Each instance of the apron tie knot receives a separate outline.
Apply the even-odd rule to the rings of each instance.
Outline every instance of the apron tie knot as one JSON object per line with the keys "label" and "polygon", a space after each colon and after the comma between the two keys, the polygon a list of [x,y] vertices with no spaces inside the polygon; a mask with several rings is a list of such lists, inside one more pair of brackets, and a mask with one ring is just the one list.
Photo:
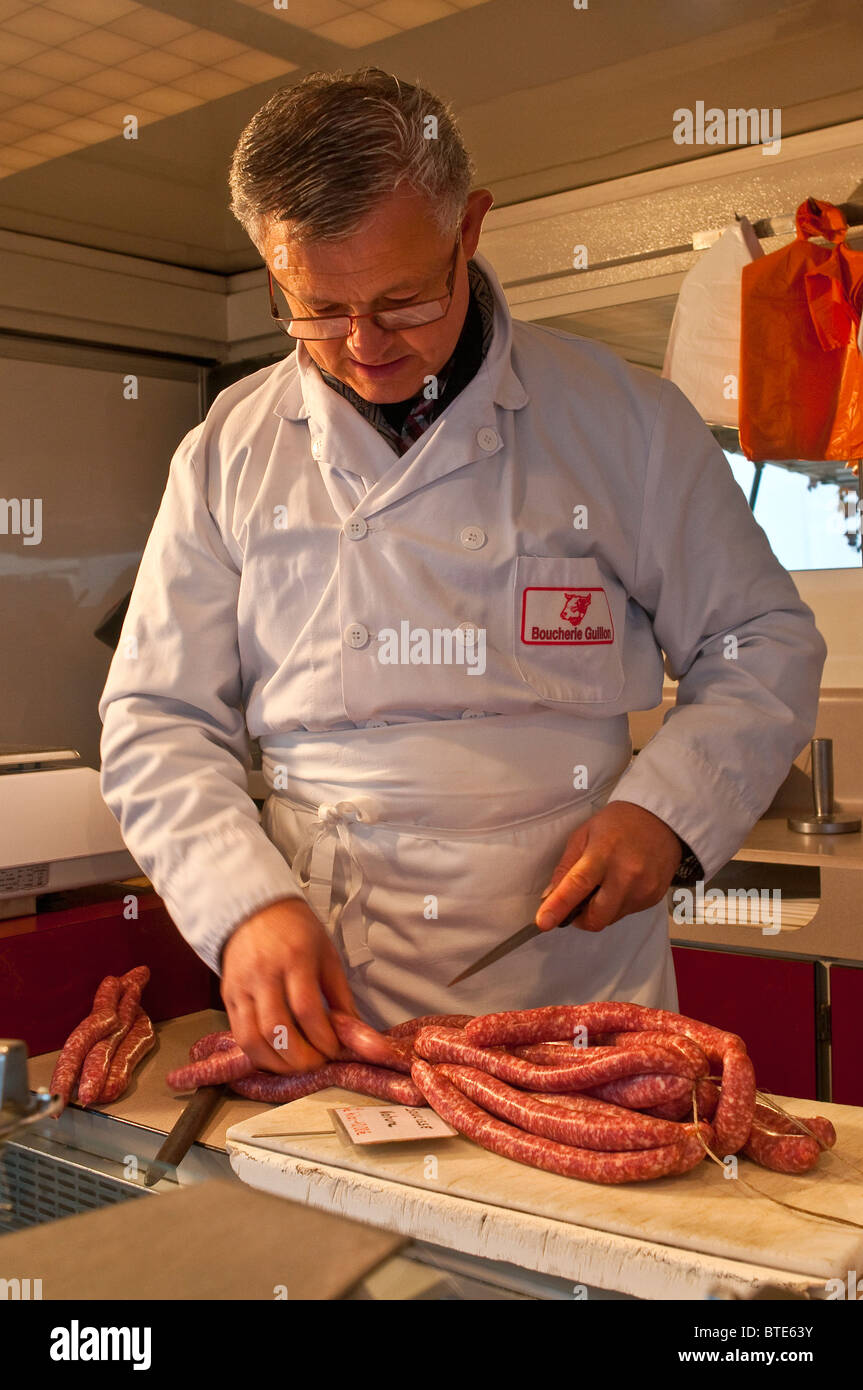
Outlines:
{"label": "apron tie knot", "polygon": [[[362,869],[354,852],[349,825],[370,820],[369,808],[350,801],[341,801],[335,804],[321,803],[317,808],[315,818],[300,841],[292,866],[300,885],[308,895],[311,906],[333,932],[339,926],[347,965],[354,967],[370,961],[373,957],[367,943],[368,927],[362,910],[361,893],[364,882]],[[339,858],[343,866],[347,895],[343,906],[333,902],[332,888],[336,865]]]}

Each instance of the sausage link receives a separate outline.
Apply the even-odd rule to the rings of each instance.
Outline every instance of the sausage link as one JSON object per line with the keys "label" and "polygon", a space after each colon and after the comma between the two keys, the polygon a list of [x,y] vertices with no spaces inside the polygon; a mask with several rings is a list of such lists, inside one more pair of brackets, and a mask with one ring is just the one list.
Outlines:
{"label": "sausage link", "polygon": [[422,1028],[437,1025],[455,1028],[463,1028],[473,1019],[474,1015],[458,1014],[450,1015],[430,1014],[406,1020],[387,1029],[385,1035],[395,1039],[406,1038],[413,1038]]}
{"label": "sausage link", "polygon": [[425,1102],[422,1094],[410,1079],[402,1074],[368,1064],[333,1062],[313,1071],[290,1076],[278,1075],[258,1071],[231,1083],[231,1088],[245,1098],[275,1104],[284,1104],[329,1087],[337,1086],[343,1089],[408,1106],[422,1106]]}
{"label": "sausage link", "polygon": [[756,1086],[753,1064],[744,1049],[730,1044],[723,1053],[720,1095],[713,1121],[717,1151],[722,1156],[738,1152],[745,1144],[749,1136],[755,1114]]}
{"label": "sausage link", "polygon": [[138,1014],[142,992],[150,977],[149,967],[138,966],[120,978],[123,991],[117,1010],[118,1023],[116,1028],[92,1047],[83,1061],[78,1086],[78,1103],[85,1107],[99,1101],[108,1077],[111,1061],[119,1045],[130,1030]]}
{"label": "sausage link", "polygon": [[254,1065],[240,1047],[235,1046],[223,1051],[215,1051],[205,1058],[169,1072],[166,1077],[167,1084],[173,1091],[180,1092],[192,1090],[200,1086],[226,1083],[248,1076],[255,1070]]}
{"label": "sausage link", "polygon": [[330,1078],[330,1069],[333,1064],[329,1063],[313,1071],[289,1075],[269,1073],[257,1070],[244,1077],[233,1080],[230,1084],[230,1089],[246,1099],[272,1104],[285,1104],[336,1084]]}
{"label": "sausage link", "polygon": [[205,1035],[193,1043],[189,1051],[189,1061],[201,1061],[216,1051],[223,1051],[238,1045],[235,1038],[230,1030],[224,1030]]}
{"label": "sausage link", "polygon": [[471,1066],[524,1089],[554,1091],[588,1089],[619,1077],[657,1071],[678,1072],[686,1063],[673,1053],[658,1047],[647,1049],[590,1048],[574,1049],[578,1060],[554,1067],[531,1062],[501,1050],[473,1045],[465,1037],[466,1030],[438,1028],[424,1028],[413,1040],[415,1055],[432,1062],[448,1062]]}
{"label": "sausage link", "polygon": [[137,989],[139,998],[150,979],[150,969],[145,965],[133,968],[121,977],[121,983],[124,991],[131,989]]}
{"label": "sausage link", "polygon": [[100,1105],[112,1103],[123,1095],[139,1062],[154,1047],[156,1040],[155,1031],[151,1020],[143,1010],[139,1008],[138,1015],[126,1036],[119,1045],[110,1064],[107,1079],[98,1101]]}
{"label": "sausage link", "polygon": [[338,1060],[358,1060],[405,1073],[410,1072],[410,1040],[395,1040],[379,1032],[367,1024],[349,1015],[334,1010],[330,1012],[329,1019],[339,1041],[352,1056]]}
{"label": "sausage link", "polygon": [[[696,1082],[696,1102],[699,1119],[710,1121],[713,1117],[719,1100],[719,1089],[714,1083],[706,1079],[702,1079]],[[680,1121],[692,1115],[692,1097],[690,1089],[685,1096],[678,1100],[665,1102],[660,1105],[645,1108],[648,1114],[671,1121]]]}
{"label": "sausage link", "polygon": [[749,1135],[742,1151],[745,1155],[766,1168],[783,1173],[798,1174],[810,1171],[817,1163],[821,1150],[818,1140],[805,1134],[779,1133],[769,1130],[756,1119],[752,1123]]}
{"label": "sausage link", "polygon": [[92,1009],[88,1016],[80,1022],[66,1040],[55,1063],[50,1084],[51,1093],[62,1096],[64,1105],[68,1103],[87,1053],[96,1043],[116,1029],[119,1023],[117,1011],[122,986],[119,977],[107,975],[100,984],[94,997]]}
{"label": "sausage link", "polygon": [[674,1075],[642,1073],[610,1081],[600,1086],[590,1088],[590,1094],[602,1100],[621,1106],[639,1110],[675,1101],[686,1101],[691,1105],[692,1087],[693,1083],[691,1079]]}
{"label": "sausage link", "polygon": [[650,1032],[621,1032],[611,1035],[611,1044],[618,1047],[629,1048],[657,1045],[673,1051],[688,1061],[688,1067],[684,1074],[695,1079],[708,1076],[709,1062],[702,1049],[688,1037],[656,1031]]}
{"label": "sausage link", "polygon": [[417,1059],[412,1070],[412,1077],[430,1105],[447,1123],[488,1150],[516,1161],[564,1176],[602,1183],[618,1183],[649,1180],[674,1171],[681,1171],[684,1164],[695,1165],[704,1155],[695,1153],[691,1135],[687,1134],[682,1142],[651,1149],[606,1153],[573,1147],[520,1130],[486,1113],[427,1062]]}
{"label": "sausage link", "polygon": [[[637,1135],[645,1140],[642,1147],[656,1147],[668,1142],[668,1132],[664,1124],[657,1130],[653,1128],[656,1118],[663,1120],[667,1117],[653,1117],[644,1112],[633,1110],[603,1101],[583,1092],[561,1093],[527,1092],[532,1099],[590,1114],[594,1119],[603,1120],[612,1127],[619,1127],[626,1121],[630,1127],[627,1131],[632,1138]],[[675,1132],[680,1136],[680,1126],[674,1125]]]}
{"label": "sausage link", "polygon": [[484,1109],[526,1131],[572,1146],[601,1151],[640,1150],[680,1141],[680,1127],[660,1120],[649,1120],[616,1107],[608,1107],[614,1114],[612,1119],[602,1109],[598,1112],[555,1104],[556,1097],[547,1094],[540,1100],[476,1069],[443,1063],[436,1069],[466,1095]]}
{"label": "sausage link", "polygon": [[[512,1046],[509,1050],[514,1055],[526,1060],[546,1066],[556,1066],[573,1062],[577,1064],[587,1050],[596,1050],[592,1044],[591,1048],[573,1046],[562,1042],[547,1042]],[[596,1044],[601,1048],[605,1044]]]}
{"label": "sausage link", "polygon": [[688,1037],[702,1049],[712,1064],[721,1062],[723,1052],[732,1042],[743,1047],[742,1041],[736,1035],[678,1014],[622,1001],[598,1001],[580,1005],[559,1005],[479,1016],[466,1026],[465,1031],[470,1042],[480,1045],[500,1046],[551,1041],[568,1041],[576,1036],[576,1029],[585,1028],[590,1036],[606,1033],[651,1031],[672,1033]]}
{"label": "sausage link", "polygon": [[[797,1117],[788,1116],[760,1103],[756,1103],[755,1112],[755,1119],[764,1130],[777,1134],[805,1134],[794,1121]],[[823,1116],[798,1117],[818,1139],[825,1148],[832,1148],[836,1142],[836,1131],[831,1122]]]}

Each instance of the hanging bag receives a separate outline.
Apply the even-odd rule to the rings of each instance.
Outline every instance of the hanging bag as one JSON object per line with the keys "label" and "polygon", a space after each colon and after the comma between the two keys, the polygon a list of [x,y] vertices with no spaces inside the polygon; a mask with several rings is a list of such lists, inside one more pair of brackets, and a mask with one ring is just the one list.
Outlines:
{"label": "hanging bag", "polygon": [[[845,244],[847,223],[836,206],[810,198],[797,209],[795,242],[744,267],[742,274],[739,440],[749,460],[856,460],[863,457],[863,359],[857,347],[863,297],[863,252],[850,251]],[[830,245],[817,244],[812,237],[826,238]]]}

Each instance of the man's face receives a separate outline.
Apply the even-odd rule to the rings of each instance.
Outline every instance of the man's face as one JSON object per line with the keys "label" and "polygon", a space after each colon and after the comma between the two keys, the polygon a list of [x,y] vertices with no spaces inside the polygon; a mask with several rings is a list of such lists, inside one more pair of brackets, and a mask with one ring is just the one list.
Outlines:
{"label": "man's face", "polygon": [[[401,189],[380,203],[358,232],[337,242],[297,243],[291,240],[289,225],[270,223],[264,247],[265,259],[295,318],[370,312],[444,297],[456,238],[440,233],[427,200],[410,190]],[[451,298],[445,317],[421,327],[395,332],[380,329],[372,319],[359,319],[349,337],[305,342],[310,355],[318,366],[352,388],[365,400],[385,405],[406,399],[423,390],[426,376],[435,375],[451,356],[463,327],[469,296],[466,261],[475,251],[482,220],[492,201],[489,193],[472,192],[462,227]]]}

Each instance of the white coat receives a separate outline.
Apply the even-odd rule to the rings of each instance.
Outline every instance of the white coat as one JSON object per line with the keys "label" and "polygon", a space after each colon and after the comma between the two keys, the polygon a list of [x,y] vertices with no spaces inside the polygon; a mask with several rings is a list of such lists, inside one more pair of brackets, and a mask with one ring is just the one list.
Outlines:
{"label": "white coat", "polygon": [[[773,554],[716,442],[676,386],[624,363],[602,345],[512,319],[492,267],[476,257],[495,294],[495,336],[477,376],[401,459],[348,401],[327,387],[305,349],[226,388],[175,454],[102,699],[102,789],[129,846],[195,951],[215,969],[231,929],[267,903],[304,892],[338,942],[358,1007],[379,1026],[421,1012],[467,1012],[605,997],[676,1006],[664,902],[595,934],[555,930],[450,991],[447,980],[531,917],[570,831],[609,798],[635,802],[662,818],[694,849],[708,878],[736,852],[813,731],[825,648],[809,610]],[[679,687],[677,707],[633,762],[625,713],[655,706],[662,696],[663,656]],[[260,739],[271,794],[262,821],[246,790],[247,729]]]}

